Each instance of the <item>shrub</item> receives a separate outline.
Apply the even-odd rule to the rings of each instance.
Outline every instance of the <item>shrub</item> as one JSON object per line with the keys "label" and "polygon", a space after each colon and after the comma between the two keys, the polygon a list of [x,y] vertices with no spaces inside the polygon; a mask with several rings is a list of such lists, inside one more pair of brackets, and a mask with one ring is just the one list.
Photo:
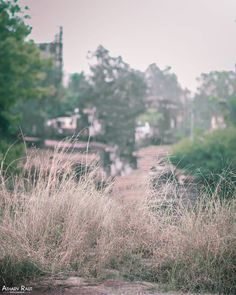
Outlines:
{"label": "shrub", "polygon": [[18,260],[18,258],[10,256],[6,256],[0,259],[0,286],[4,285],[13,286],[27,282],[27,280],[43,275],[43,273],[32,261],[26,260],[28,259],[23,260],[22,257]]}
{"label": "shrub", "polygon": [[171,238],[173,245],[167,243],[165,251],[167,255],[165,260],[160,265],[159,276],[162,283],[166,282],[170,289],[180,289],[184,291],[190,290],[194,292],[210,292],[220,294],[235,294],[236,290],[236,284],[235,280],[236,272],[235,266],[236,260],[236,251],[232,248],[236,246],[234,235],[236,234],[235,217],[235,204],[234,200],[228,202],[217,199],[210,200],[201,198],[193,209],[183,212],[173,229],[175,232]]}
{"label": "shrub", "polygon": [[16,173],[18,171],[18,167],[19,161],[24,154],[24,148],[23,144],[12,144],[12,146],[11,147],[7,141],[0,140],[0,163],[1,167],[0,169],[2,173],[8,175],[12,173]]}
{"label": "shrub", "polygon": [[236,181],[236,129],[228,129],[218,130],[204,135],[195,139],[193,142],[189,139],[185,139],[173,147],[173,156],[170,158],[171,162],[180,168],[186,170],[194,175],[200,182],[204,184],[205,188],[209,190],[212,195],[214,191],[221,194],[221,197],[227,198],[235,195],[234,194]]}

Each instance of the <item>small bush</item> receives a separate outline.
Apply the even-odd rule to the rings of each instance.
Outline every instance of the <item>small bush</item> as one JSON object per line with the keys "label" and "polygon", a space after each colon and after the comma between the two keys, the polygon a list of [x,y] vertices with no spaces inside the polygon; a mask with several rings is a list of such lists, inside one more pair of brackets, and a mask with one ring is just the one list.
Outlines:
{"label": "small bush", "polygon": [[15,173],[19,171],[18,168],[19,160],[24,154],[24,148],[23,144],[13,144],[11,147],[7,141],[0,140],[0,158],[1,172],[8,175],[12,173]]}
{"label": "small bush", "polygon": [[185,256],[177,259],[166,261],[160,268],[159,272],[160,282],[165,283],[170,289],[175,290],[198,292],[210,292],[222,294],[235,294],[236,288],[235,278],[236,274],[235,268],[236,258],[235,253],[221,253],[218,257],[208,252],[204,253],[204,249],[199,249],[196,251],[192,251],[189,249]]}
{"label": "small bush", "polygon": [[30,261],[26,259],[24,260],[21,258],[20,260],[11,256],[6,256],[1,259],[0,260],[0,286],[5,285],[12,287],[10,286],[16,286],[25,282],[27,282],[27,280],[36,278],[39,276],[43,275],[43,273],[35,264]]}
{"label": "small bush", "polygon": [[228,198],[235,195],[236,173],[236,129],[230,129],[218,130],[211,133],[208,133],[201,137],[196,138],[193,142],[188,139],[184,139],[173,148],[173,155],[170,159],[172,163],[176,165],[178,168],[185,169],[196,177],[213,196],[216,190],[223,198]]}

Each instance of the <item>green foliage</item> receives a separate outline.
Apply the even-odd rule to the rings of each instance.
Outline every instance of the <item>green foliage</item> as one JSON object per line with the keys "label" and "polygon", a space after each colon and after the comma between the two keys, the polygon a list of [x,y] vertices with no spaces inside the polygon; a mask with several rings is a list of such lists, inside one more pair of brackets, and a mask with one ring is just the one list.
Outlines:
{"label": "green foliage", "polygon": [[222,197],[229,197],[234,194],[236,181],[236,128],[232,128],[228,129],[219,130],[209,133],[197,138],[193,142],[189,139],[185,139],[175,146],[173,152],[173,156],[171,159],[172,163],[176,165],[180,168],[184,169],[193,174],[207,187],[220,193]]}
{"label": "green foliage", "polygon": [[[167,67],[166,69],[162,70],[155,64],[151,64],[146,71],[145,76],[146,81],[147,85],[147,91],[146,95],[148,104],[150,109],[144,114],[149,117],[148,121],[153,128],[154,134],[154,140],[158,141],[166,142],[170,142],[175,140],[175,135],[177,130],[186,133],[186,124],[182,126],[179,122],[177,125],[177,115],[180,114],[183,116],[183,122],[187,123],[186,122],[187,118],[187,112],[184,108],[182,101],[188,99],[189,91],[182,89],[178,82],[177,77],[174,73],[171,73],[171,68]],[[172,122],[175,122],[175,126],[172,126]]]}
{"label": "green foliage", "polygon": [[92,93],[91,88],[92,87],[87,80],[85,75],[82,71],[81,73],[75,73],[70,76],[70,78],[66,93],[66,99],[64,105],[64,111],[67,112],[73,112],[76,108],[80,110],[80,117],[77,132],[81,132],[82,128],[87,128],[89,124],[87,116],[83,113],[83,111],[86,107],[90,107],[94,105],[92,104],[91,91]]}
{"label": "green foliage", "polygon": [[121,157],[126,158],[131,158],[135,143],[135,131],[136,119],[144,110],[144,99],[146,87],[143,75],[139,72],[132,69],[123,61],[121,57],[111,57],[108,50],[101,46],[99,46],[95,52],[91,54],[91,58],[94,62],[91,68],[92,75],[89,82],[91,87],[87,93],[89,102],[96,108],[96,114],[103,127],[103,134],[100,139],[110,144],[119,148]]}
{"label": "green foliage", "polygon": [[225,119],[226,117],[226,122],[230,125],[236,126],[236,96],[231,98],[230,98],[227,103],[225,107],[226,107],[226,112]]}
{"label": "green foliage", "polygon": [[[161,266],[159,273],[159,282],[165,285],[166,291],[175,290],[180,290],[200,293],[207,292],[221,294],[235,294],[236,290],[235,275],[234,267],[236,260],[235,254],[226,251],[219,255],[207,254],[200,250],[187,252],[184,256],[174,260],[170,259],[165,264]],[[190,260],[191,262],[191,268],[190,265]]]}
{"label": "green foliage", "polygon": [[81,108],[83,109],[86,105],[87,99],[85,99],[83,95],[87,90],[87,89],[89,86],[85,76],[83,72],[79,73],[75,73],[70,76],[70,78],[67,90],[68,93],[66,94],[68,95],[67,102],[68,106],[67,108],[71,111],[73,111],[75,107],[76,108]]}
{"label": "green foliage", "polygon": [[1,172],[8,175],[12,173],[14,173],[18,171],[18,163],[22,156],[24,151],[24,147],[23,144],[19,144],[15,143],[11,147],[7,141],[0,140],[0,158]]}
{"label": "green foliage", "polygon": [[176,103],[180,103],[180,97],[183,92],[183,91],[178,82],[177,77],[175,74],[170,72],[171,68],[172,67],[168,67],[163,70],[162,70],[154,63],[149,66],[146,72],[146,79],[148,87],[148,96],[152,96],[156,102],[166,100]]}
{"label": "green foliage", "polygon": [[40,74],[43,62],[40,56],[40,52],[36,46],[32,41],[25,41],[30,32],[30,27],[24,23],[26,16],[16,1],[0,1],[0,2],[0,83],[0,134],[5,136],[16,131],[12,123],[13,121],[13,117],[10,111],[12,107],[19,100],[25,100],[34,97],[38,97],[44,89],[37,84],[43,78]]}
{"label": "green foliage", "polygon": [[202,129],[200,130],[205,130],[211,128],[211,120],[212,116],[219,116],[224,117],[229,125],[235,124],[235,108],[236,86],[236,76],[235,72],[231,71],[211,71],[213,72],[202,74],[201,77],[197,79],[200,83],[197,94],[195,95],[193,104],[194,112],[194,119],[196,127]]}
{"label": "green foliage", "polygon": [[148,108],[145,112],[138,117],[138,121],[139,121],[143,124],[145,124],[145,122],[148,122],[151,126],[156,127],[158,126],[160,121],[163,120],[163,114],[159,112],[158,111],[157,109],[153,108]]}
{"label": "green foliage", "polygon": [[9,256],[5,256],[7,257],[1,257],[0,262],[0,285],[2,286],[4,285],[8,287],[14,287],[18,285],[18,284],[22,284],[26,282],[30,279],[34,279],[38,277],[43,275],[43,273],[32,261],[26,260],[28,259],[18,261],[17,259]]}

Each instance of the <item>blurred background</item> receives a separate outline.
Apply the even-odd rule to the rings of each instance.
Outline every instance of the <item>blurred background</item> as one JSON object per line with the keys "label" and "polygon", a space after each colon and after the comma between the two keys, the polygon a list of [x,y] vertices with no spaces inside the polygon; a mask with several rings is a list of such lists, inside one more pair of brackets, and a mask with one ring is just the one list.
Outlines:
{"label": "blurred background", "polygon": [[0,157],[4,162],[3,167],[14,167],[14,160],[24,155],[23,141],[30,147],[34,146],[44,149],[54,148],[61,139],[78,136],[79,142],[73,146],[74,151],[81,152],[87,150],[87,141],[91,142],[89,151],[98,153],[107,176],[126,175],[138,167],[137,152],[141,148],[153,145],[174,145],[173,162],[181,168],[191,167],[192,172],[202,168],[209,172],[221,174],[224,169],[232,170],[236,169],[236,136],[234,127],[236,123],[236,79],[235,64],[236,2],[231,0],[169,1],[158,0],[138,1],[131,0],[111,1],[60,0],[20,1],[0,1]]}

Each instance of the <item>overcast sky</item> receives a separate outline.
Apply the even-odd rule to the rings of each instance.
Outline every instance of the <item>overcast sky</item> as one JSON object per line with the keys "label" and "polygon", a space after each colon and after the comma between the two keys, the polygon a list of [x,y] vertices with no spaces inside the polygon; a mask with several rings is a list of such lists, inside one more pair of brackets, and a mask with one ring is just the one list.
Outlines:
{"label": "overcast sky", "polygon": [[180,84],[193,90],[196,86],[196,78],[200,73],[212,70],[234,70],[236,61],[236,0],[20,0],[29,6],[31,18],[30,23],[33,27],[31,37],[37,42],[48,42],[53,40],[55,33],[59,30],[59,26],[63,26],[64,32],[64,70],[68,73],[88,71],[87,51],[93,51],[100,44],[107,48],[114,55],[121,55],[126,62],[136,69],[145,70],[149,64],[155,62],[159,67],[172,66],[172,71],[177,74]]}

